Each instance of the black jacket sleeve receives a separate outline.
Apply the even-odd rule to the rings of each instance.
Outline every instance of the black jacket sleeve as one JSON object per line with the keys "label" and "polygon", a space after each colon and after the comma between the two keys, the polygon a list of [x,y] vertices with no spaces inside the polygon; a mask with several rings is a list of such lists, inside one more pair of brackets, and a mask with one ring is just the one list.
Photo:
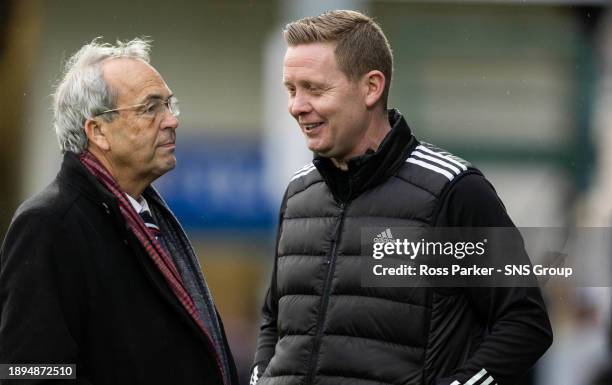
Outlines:
{"label": "black jacket sleeve", "polygon": [[278,340],[277,320],[278,316],[278,299],[276,295],[276,273],[278,253],[278,246],[281,235],[282,222],[286,205],[287,194],[285,191],[279,213],[274,262],[270,283],[267,291],[262,309],[260,328],[253,365],[251,369],[251,379],[250,384],[255,385],[265,370],[275,351],[275,347]]}
{"label": "black jacket sleeve", "polygon": [[[451,377],[437,380],[437,385],[456,385],[468,383],[475,384],[486,383],[502,385],[515,384],[536,362],[552,343],[552,330],[539,287],[480,287],[476,288],[465,288],[465,293],[472,304],[476,313],[488,328],[483,340],[462,367],[457,368]],[[493,188],[485,178],[474,173],[460,178],[449,190],[443,202],[436,222],[436,226],[459,227],[515,227]],[[519,265],[529,258],[525,255],[511,256]]]}
{"label": "black jacket sleeve", "polygon": [[256,351],[253,365],[251,369],[251,384],[255,385],[264,372],[269,362],[274,354],[276,344],[278,339],[277,322],[277,303],[274,294],[275,271],[276,265],[272,274],[271,284],[267,291],[264,303],[262,309],[260,332],[257,341]]}
{"label": "black jacket sleeve", "polygon": [[[78,359],[79,309],[80,295],[84,288],[82,275],[77,261],[74,246],[77,241],[74,235],[65,231],[61,220],[58,216],[45,210],[36,209],[23,212],[15,217],[7,233],[0,251],[0,364],[76,364],[78,377]],[[48,381],[38,380],[3,380],[1,384],[40,384]],[[53,383],[80,384],[90,384],[86,379],[80,378],[76,380],[53,380]]]}

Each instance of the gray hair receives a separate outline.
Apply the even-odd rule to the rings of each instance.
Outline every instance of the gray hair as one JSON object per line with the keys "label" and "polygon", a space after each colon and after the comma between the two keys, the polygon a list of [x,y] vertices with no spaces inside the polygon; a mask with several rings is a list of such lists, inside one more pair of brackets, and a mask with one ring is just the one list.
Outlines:
{"label": "gray hair", "polygon": [[[110,58],[134,58],[149,63],[150,41],[145,39],[138,38],[128,41],[118,41],[113,45],[99,42],[100,37],[85,45],[68,60],[64,68],[63,76],[59,82],[53,95],[54,101],[54,127],[62,154],[69,151],[79,154],[86,150],[88,141],[84,128],[84,124],[87,119],[95,116],[106,110],[115,108],[116,92],[110,88],[103,77],[102,62]],[[100,116],[110,122],[116,115],[110,113]]]}

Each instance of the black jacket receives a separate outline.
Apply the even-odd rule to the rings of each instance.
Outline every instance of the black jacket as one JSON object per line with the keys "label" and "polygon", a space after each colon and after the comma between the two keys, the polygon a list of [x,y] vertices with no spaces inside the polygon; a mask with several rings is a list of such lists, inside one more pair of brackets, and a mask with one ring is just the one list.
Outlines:
{"label": "black jacket", "polygon": [[[538,288],[408,288],[362,287],[361,282],[361,231],[364,227],[415,226],[431,227],[440,224],[440,218],[478,218],[479,207],[473,204],[469,214],[459,214],[456,205],[457,186],[463,183],[479,185],[485,180],[481,173],[466,162],[433,146],[417,142],[399,112],[390,111],[390,121],[393,128],[377,150],[350,160],[347,173],[335,168],[330,160],[317,156],[311,165],[296,173],[289,185],[282,204],[273,277],[266,297],[254,365],[261,377],[257,385],[286,384],[430,384],[445,385],[494,383],[504,385],[512,383],[536,362],[551,343],[552,335],[549,320]],[[513,226],[491,187],[482,199],[483,208],[494,213],[494,220],[481,222],[467,219],[462,223],[445,223],[446,226]]]}
{"label": "black jacket", "polygon": [[[212,349],[203,333],[179,303],[159,271],[134,235],[128,229],[115,199],[82,165],[75,154],[66,153],[60,172],[54,182],[39,194],[21,205],[10,226],[0,252],[0,363],[25,364],[76,363],[77,381],[65,382],[71,384],[222,384]],[[156,199],[150,187],[143,193],[149,202]],[[38,381],[14,381],[20,385]],[[237,383],[232,361],[232,379]],[[229,348],[224,340],[230,358]]]}

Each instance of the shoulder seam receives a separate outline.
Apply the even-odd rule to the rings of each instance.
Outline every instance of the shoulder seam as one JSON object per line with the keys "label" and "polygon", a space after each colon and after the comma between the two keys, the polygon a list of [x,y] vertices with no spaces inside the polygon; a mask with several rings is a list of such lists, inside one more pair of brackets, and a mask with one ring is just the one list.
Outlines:
{"label": "shoulder seam", "polygon": [[474,174],[483,176],[482,174],[478,169],[471,168],[461,174],[451,182],[447,183],[446,184],[440,193],[439,197],[439,201],[433,213],[432,218],[434,224],[437,221],[440,210],[443,203],[448,193],[453,186],[464,177],[468,175]]}
{"label": "shoulder seam", "polygon": [[290,182],[302,176],[304,176],[308,174],[315,169],[316,169],[313,162],[309,162],[309,163],[305,165],[305,166],[298,170],[294,173],[289,181]]}
{"label": "shoulder seam", "polygon": [[287,197],[287,200],[304,191],[313,185],[319,183],[324,183],[324,181],[322,180],[316,180],[298,189],[291,194],[289,195],[288,193]]}

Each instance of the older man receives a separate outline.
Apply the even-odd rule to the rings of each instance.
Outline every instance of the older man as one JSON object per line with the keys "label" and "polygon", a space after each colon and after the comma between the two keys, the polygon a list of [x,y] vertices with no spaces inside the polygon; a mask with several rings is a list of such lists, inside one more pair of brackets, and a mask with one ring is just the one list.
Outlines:
{"label": "older man", "polygon": [[[288,93],[289,113],[296,119],[309,147],[315,154],[314,161],[295,173],[289,184],[282,203],[274,271],[265,302],[251,383],[261,385],[392,384],[481,385],[514,383],[548,349],[552,336],[548,317],[538,287],[458,287],[365,287],[361,285],[361,230],[369,226],[397,226],[425,228],[495,226],[514,227],[492,186],[473,165],[436,147],[416,140],[400,111],[386,109],[393,65],[391,51],[381,28],[370,18],[355,11],[333,11],[289,23],[284,32],[288,46],[284,60],[283,80]],[[524,260],[516,255],[506,263]]]}
{"label": "older man", "polygon": [[175,145],[178,109],[177,101],[161,76],[149,63],[149,43],[139,38],[112,46],[95,41],[82,47],[69,61],[54,96],[55,129],[63,156],[61,169],[52,184],[19,207],[4,241],[0,256],[0,364],[76,364],[76,384],[236,384],[234,365],[221,323],[192,247],[178,222],[150,183],[175,167]]}

